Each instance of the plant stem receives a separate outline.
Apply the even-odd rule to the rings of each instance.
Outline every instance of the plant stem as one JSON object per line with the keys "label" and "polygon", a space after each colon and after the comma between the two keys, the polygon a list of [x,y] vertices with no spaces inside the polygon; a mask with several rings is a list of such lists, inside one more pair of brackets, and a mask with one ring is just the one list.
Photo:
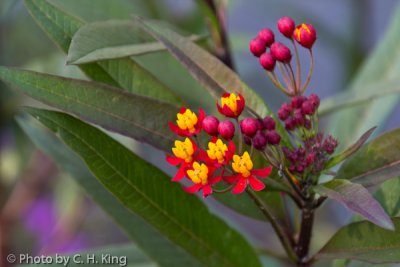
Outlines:
{"label": "plant stem", "polygon": [[302,217],[300,233],[298,244],[296,248],[296,250],[298,257],[298,266],[303,266],[301,267],[309,266],[309,263],[307,258],[311,239],[314,220],[314,210],[313,208],[305,207],[302,211]]}
{"label": "plant stem", "polygon": [[248,195],[252,198],[255,203],[259,208],[264,215],[271,224],[277,235],[287,254],[292,261],[295,262],[297,261],[297,256],[292,245],[291,238],[287,235],[285,230],[282,228],[281,224],[278,220],[274,215],[274,214],[270,212],[268,207],[266,205],[252,190],[248,189],[246,191]]}
{"label": "plant stem", "polygon": [[219,39],[216,43],[217,49],[217,55],[220,60],[225,63],[225,65],[234,70],[234,65],[233,61],[229,42],[228,37],[226,23],[226,9],[221,6],[217,6],[214,0],[204,0],[212,12],[216,19],[218,23],[217,24],[218,28],[217,30],[219,35]]}
{"label": "plant stem", "polygon": [[243,149],[243,135],[241,131],[240,126],[239,119],[237,118],[235,119],[237,124],[239,135],[239,149],[238,147],[239,151],[239,154],[242,155]]}

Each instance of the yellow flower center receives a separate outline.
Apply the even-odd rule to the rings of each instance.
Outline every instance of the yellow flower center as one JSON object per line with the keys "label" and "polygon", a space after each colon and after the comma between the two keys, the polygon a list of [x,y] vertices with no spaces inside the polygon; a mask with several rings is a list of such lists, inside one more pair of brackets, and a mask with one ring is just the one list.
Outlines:
{"label": "yellow flower center", "polygon": [[188,163],[192,161],[192,156],[194,152],[193,146],[192,143],[189,138],[186,138],[183,142],[178,140],[175,141],[175,147],[172,148],[172,151],[175,156],[186,161]]}
{"label": "yellow flower center", "polygon": [[194,183],[199,184],[201,183],[203,185],[207,184],[208,180],[208,168],[204,163],[200,164],[198,162],[194,162],[193,165],[193,170],[188,170],[187,173],[189,177]]}
{"label": "yellow flower center", "polygon": [[240,100],[240,97],[237,96],[233,93],[232,92],[229,96],[220,98],[222,99],[221,100],[222,109],[225,105],[228,106],[230,110],[234,113],[238,112],[237,111],[237,101]]}
{"label": "yellow flower center", "polygon": [[208,148],[207,153],[210,159],[217,160],[219,164],[220,163],[223,163],[225,159],[225,155],[226,151],[228,151],[227,145],[223,143],[221,139],[218,139],[215,143],[211,142],[208,143]]}
{"label": "yellow flower center", "polygon": [[247,151],[241,156],[237,155],[235,155],[233,156],[233,160],[232,167],[235,172],[242,174],[243,177],[247,177],[251,175],[250,171],[251,171],[253,167],[253,163]]}
{"label": "yellow flower center", "polygon": [[187,130],[191,133],[195,132],[195,125],[197,124],[198,120],[197,115],[189,109],[186,109],[186,110],[183,114],[179,113],[177,115],[177,121],[176,121],[179,128],[183,130]]}
{"label": "yellow flower center", "polygon": [[304,30],[308,32],[309,34],[311,31],[307,25],[303,23],[304,24],[301,24],[299,28],[298,26],[295,30],[295,35],[300,42],[301,40],[301,31]]}

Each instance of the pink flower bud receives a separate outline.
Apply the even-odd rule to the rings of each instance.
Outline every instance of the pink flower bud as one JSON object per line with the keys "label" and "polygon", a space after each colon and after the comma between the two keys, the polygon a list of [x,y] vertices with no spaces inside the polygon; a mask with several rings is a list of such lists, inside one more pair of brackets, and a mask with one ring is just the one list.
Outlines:
{"label": "pink flower bud", "polygon": [[219,123],[218,128],[218,132],[223,138],[227,140],[231,140],[233,138],[235,131],[235,127],[233,123],[231,121],[227,120]]}
{"label": "pink flower bud", "polygon": [[251,118],[246,118],[241,121],[240,124],[240,128],[243,134],[244,134],[250,137],[253,137],[256,133],[258,129],[259,125],[259,123],[257,119],[253,118],[249,117]]}
{"label": "pink flower bud", "polygon": [[202,123],[203,129],[205,132],[212,136],[217,136],[218,134],[218,130],[219,120],[214,116],[208,116],[206,117],[205,117]]}
{"label": "pink flower bud", "polygon": [[257,132],[253,139],[253,144],[254,148],[258,149],[259,150],[263,150],[265,147],[267,143],[267,140],[263,132],[261,131],[257,131]]}
{"label": "pink flower bud", "polygon": [[310,24],[304,24],[304,23],[296,27],[293,33],[293,38],[301,45],[306,48],[311,49],[313,45],[317,38],[315,28]]}
{"label": "pink flower bud", "polygon": [[308,115],[313,115],[315,111],[315,107],[314,106],[311,102],[310,100],[307,100],[303,102],[302,105],[301,109],[303,114]]}
{"label": "pink flower bud", "polygon": [[265,136],[266,136],[267,142],[272,145],[278,145],[280,142],[281,138],[279,134],[275,131],[268,131]]}
{"label": "pink flower bud", "polygon": [[318,110],[318,108],[320,104],[320,98],[315,94],[311,94],[308,99],[314,106],[316,110],[317,108]]}
{"label": "pink flower bud", "polygon": [[273,71],[275,67],[276,61],[275,59],[270,53],[266,52],[260,56],[259,61],[261,65],[265,70],[269,71]]}
{"label": "pink flower bud", "polygon": [[243,139],[244,137],[244,143],[247,145],[251,146],[252,142],[252,138],[248,136],[244,136]]}
{"label": "pink flower bud", "polygon": [[261,40],[264,41],[265,46],[269,46],[268,47],[273,43],[275,39],[274,34],[272,30],[268,28],[264,28],[266,29],[263,29],[259,32],[257,37]]}
{"label": "pink flower bud", "polygon": [[289,17],[286,16],[279,19],[277,25],[280,32],[286,37],[290,39],[292,38],[293,33],[295,29],[295,23],[293,19]]}
{"label": "pink flower bud", "polygon": [[266,45],[264,41],[258,38],[255,38],[251,40],[249,46],[250,50],[253,54],[254,56],[258,57],[262,55],[266,50]]}
{"label": "pink flower bud", "polygon": [[305,118],[303,114],[301,109],[296,109],[294,113],[294,116],[293,117],[297,126],[303,126],[305,122]]}
{"label": "pink flower bud", "polygon": [[303,103],[306,99],[304,96],[294,96],[293,98],[292,96],[291,102],[291,106],[296,109],[301,108]]}
{"label": "pink flower bud", "polygon": [[306,159],[306,162],[308,166],[314,163],[316,159],[316,156],[314,152],[312,152],[309,154],[308,155]]}
{"label": "pink flower bud", "polygon": [[283,44],[279,42],[276,42],[272,44],[270,49],[271,51],[272,56],[278,61],[285,63],[289,63],[291,60],[292,56],[291,52],[289,48]]}
{"label": "pink flower bud", "polygon": [[263,125],[266,130],[274,130],[276,126],[275,121],[272,117],[268,116],[266,116],[263,120]]}
{"label": "pink flower bud", "polygon": [[293,130],[296,126],[296,122],[294,118],[289,118],[285,120],[285,129],[289,131]]}

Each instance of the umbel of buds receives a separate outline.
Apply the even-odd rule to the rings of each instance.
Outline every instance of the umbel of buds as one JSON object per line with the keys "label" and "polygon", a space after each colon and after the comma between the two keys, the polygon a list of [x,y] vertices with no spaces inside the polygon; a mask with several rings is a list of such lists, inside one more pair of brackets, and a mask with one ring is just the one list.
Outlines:
{"label": "umbel of buds", "polygon": [[[280,33],[285,37],[290,40],[295,49],[294,50],[296,57],[295,69],[292,65],[292,51],[288,46],[281,42],[276,41],[274,33],[271,28],[265,28],[259,31],[258,35],[250,41],[249,48],[253,55],[259,58],[259,62],[263,69],[266,70],[267,74],[273,83],[283,92],[288,96],[301,95],[304,93],[310,82],[311,76],[313,69],[313,59],[312,48],[317,38],[316,31],[314,27],[310,24],[303,23],[297,26],[292,18],[286,16],[279,19],[277,23],[277,27]],[[296,47],[296,43],[309,50],[311,62],[306,80],[302,85],[301,81],[301,64],[298,50]],[[281,65],[279,69],[283,84],[280,80],[275,72],[276,64]]]}

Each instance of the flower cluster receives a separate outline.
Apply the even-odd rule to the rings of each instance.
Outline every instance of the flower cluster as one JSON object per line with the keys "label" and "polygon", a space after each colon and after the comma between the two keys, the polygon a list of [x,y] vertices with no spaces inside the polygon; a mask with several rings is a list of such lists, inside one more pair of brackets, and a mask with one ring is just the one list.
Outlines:
{"label": "flower cluster", "polygon": [[[238,123],[238,118],[242,113],[245,107],[245,101],[242,95],[231,93],[222,95],[220,103],[217,103],[218,111],[228,119],[221,121],[214,116],[206,116],[201,108],[198,115],[187,108],[182,108],[177,115],[176,124],[169,122],[170,129],[176,134],[185,138],[183,141],[179,140],[175,140],[175,145],[172,149],[172,154],[165,157],[169,164],[179,167],[178,171],[171,181],[181,181],[185,177],[194,184],[183,189],[191,194],[202,190],[204,198],[213,193],[213,186],[221,182],[228,184],[228,190],[232,189],[232,194],[238,194],[243,192],[248,185],[255,191],[263,190],[266,186],[256,177],[263,178],[269,175],[272,169],[270,166],[262,169],[253,169],[253,163],[249,152],[237,150],[233,140],[236,128],[234,122]],[[206,132],[208,141],[203,149],[198,137],[201,132]],[[246,118],[253,119],[257,124],[253,137],[257,132],[262,132],[264,129],[263,122],[253,118]],[[275,121],[270,121],[267,128],[272,131],[275,127]]]}
{"label": "flower cluster", "polygon": [[308,98],[304,96],[295,96],[291,98],[291,102],[283,104],[278,111],[278,116],[280,120],[284,121],[285,126],[286,130],[291,131],[299,127],[303,127],[309,131],[312,127],[312,122],[320,103],[320,100],[318,96],[312,93]]}
{"label": "flower cluster", "polygon": [[[275,121],[274,116],[242,116],[246,107],[245,99],[241,94],[225,93],[217,104],[217,109],[223,119],[208,115],[201,109],[197,113],[183,107],[177,115],[176,123],[169,122],[170,129],[185,140],[176,140],[171,155],[166,157],[167,162],[180,168],[171,180],[175,181],[187,180],[192,184],[184,189],[191,194],[202,190],[204,198],[213,193],[231,192],[236,195],[244,192],[248,186],[256,192],[267,188],[260,178],[268,177],[272,170],[272,166],[277,169],[279,176],[285,180],[274,180],[295,187],[295,192],[303,192],[311,184],[316,184],[318,177],[325,168],[325,164],[334,152],[339,143],[332,136],[323,134],[318,128],[318,109],[320,105],[320,98],[315,94],[310,94],[307,98],[304,93],[309,84],[313,66],[312,47],[316,40],[316,32],[313,26],[309,24],[301,24],[296,26],[294,21],[288,17],[283,17],[278,22],[278,31],[292,42],[296,57],[297,75],[295,75],[291,64],[292,58],[292,51],[284,44],[276,41],[274,33],[271,29],[267,28],[260,31],[257,37],[250,41],[250,51],[257,57],[273,83],[287,95],[291,97],[290,101],[282,104],[277,113],[279,121]],[[309,50],[311,57],[311,64],[308,77],[305,82],[301,84],[300,61],[296,43]],[[257,156],[265,159],[265,168],[255,170],[253,160]],[[286,86],[282,85],[274,71],[277,64],[282,76]]]}
{"label": "flower cluster", "polygon": [[[312,46],[313,46],[317,38],[316,31],[312,25],[303,23],[297,26],[295,24],[294,20],[289,17],[283,17],[277,22],[277,27],[280,33],[285,37],[290,40],[293,46],[296,57],[297,72],[295,77],[294,69],[291,64],[292,58],[292,52],[289,47],[282,43],[275,40],[275,34],[270,28],[266,28],[259,31],[258,35],[250,41],[249,48],[253,55],[259,58],[259,63],[266,71],[273,83],[286,94],[291,96],[296,95],[301,95],[308,86],[312,72],[313,66]],[[296,43],[309,50],[312,61],[307,79],[303,86],[302,84],[301,86],[300,67],[301,69],[298,51]],[[280,64],[279,69],[282,77],[286,86],[285,88],[279,80],[274,71],[277,64]]]}
{"label": "flower cluster", "polygon": [[290,163],[288,168],[291,173],[296,173],[300,175],[306,174],[304,176],[313,175],[317,175],[321,173],[324,169],[325,163],[334,152],[338,144],[336,139],[329,135],[325,139],[323,133],[319,133],[312,137],[308,138],[303,141],[304,145],[291,150],[285,147],[283,149],[285,155],[287,159]]}

